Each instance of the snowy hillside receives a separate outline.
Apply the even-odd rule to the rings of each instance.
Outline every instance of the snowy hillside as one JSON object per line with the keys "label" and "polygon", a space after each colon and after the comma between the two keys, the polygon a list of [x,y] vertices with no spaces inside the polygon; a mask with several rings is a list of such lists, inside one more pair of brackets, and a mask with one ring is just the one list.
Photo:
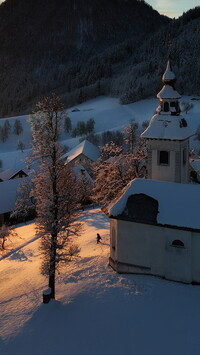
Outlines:
{"label": "snowy hillside", "polygon": [[[133,119],[141,125],[144,121],[150,120],[158,105],[158,100],[153,98],[139,101],[128,105],[120,105],[118,99],[106,97],[100,97],[68,109],[67,114],[70,118],[72,123],[72,129],[76,126],[78,121],[83,121],[85,122],[91,118],[95,119],[95,133],[99,133],[108,130],[122,130],[124,126],[128,124],[131,118]],[[28,116],[21,116],[8,118],[11,128],[11,132],[8,139],[4,143],[0,141],[0,159],[2,162],[2,166],[1,170],[5,170],[11,167],[16,167],[21,160],[22,162],[29,153],[31,138],[30,124],[27,122]],[[187,120],[192,129],[196,129],[200,123],[200,100],[193,100],[189,97],[183,97],[182,101],[190,101],[194,106],[189,112],[188,114],[183,113],[183,115]],[[62,143],[71,149],[79,143],[79,137],[73,138],[63,132],[61,137]],[[23,127],[23,132],[17,136],[13,132],[14,123],[16,119],[20,120]],[[191,147],[196,148],[198,153],[200,148],[200,142],[191,138]],[[24,146],[23,152],[17,149],[19,141],[23,142]],[[3,126],[5,119],[0,119],[0,125]]]}
{"label": "snowy hillside", "polygon": [[[56,289],[57,301],[51,301],[49,305],[42,304],[42,291],[46,287],[47,281],[40,273],[40,260],[39,240],[35,240],[34,233],[34,224],[28,224],[17,228],[20,238],[7,245],[8,250],[0,262],[0,277],[1,289],[0,302],[1,306],[0,321],[0,354],[5,355],[48,355],[61,354],[80,355],[109,355],[113,354],[120,355],[199,355],[200,347],[199,335],[200,319],[199,301],[200,297],[200,287],[170,282],[158,278],[139,275],[123,275],[117,274],[108,266],[109,246],[109,222],[107,217],[98,209],[84,211],[81,219],[84,224],[84,233],[76,241],[81,249],[79,258],[66,266],[57,277]],[[98,231],[102,237],[102,244],[96,244],[96,235]]]}

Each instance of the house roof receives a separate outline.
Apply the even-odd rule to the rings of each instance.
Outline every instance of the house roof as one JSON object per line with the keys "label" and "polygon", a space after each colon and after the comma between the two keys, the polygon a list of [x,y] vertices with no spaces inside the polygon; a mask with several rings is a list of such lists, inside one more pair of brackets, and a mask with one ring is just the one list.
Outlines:
{"label": "house roof", "polygon": [[82,178],[80,177],[85,177],[87,179],[88,183],[92,183],[91,184],[93,183],[93,179],[92,178],[87,171],[83,166],[76,166],[72,168],[72,170],[77,178],[78,179]]}
{"label": "house roof", "polygon": [[61,158],[62,159],[67,159],[67,162],[69,162],[73,160],[81,154],[85,155],[88,158],[93,161],[95,161],[99,158],[100,154],[100,149],[96,146],[90,142],[86,140],[85,140],[68,152],[64,154]]}
{"label": "house roof", "polygon": [[164,182],[146,179],[134,179],[123,191],[122,195],[114,201],[108,206],[106,211],[109,217],[119,218],[119,219],[125,208],[129,197],[136,194],[144,194],[158,201],[158,208],[157,223],[160,224],[185,228],[200,229],[200,211],[199,207],[200,195],[200,186],[193,184],[185,184],[168,182]]}
{"label": "house roof", "polygon": [[181,116],[176,116],[161,114],[155,114],[151,119],[148,128],[140,135],[144,138],[159,139],[181,140],[187,139],[188,138],[195,134],[194,133],[188,126],[186,120]]}
{"label": "house roof", "polygon": [[193,169],[199,174],[200,174],[200,159],[190,159],[190,164]]}
{"label": "house roof", "polygon": [[23,171],[27,176],[29,173],[31,171],[26,168],[22,167],[17,167],[15,168],[10,168],[0,173],[0,180],[6,181],[9,180],[21,171]]}
{"label": "house roof", "polygon": [[28,178],[22,178],[20,179],[16,179],[5,181],[0,183],[0,214],[1,214],[13,211],[15,204],[15,203],[17,196],[17,189],[18,189],[20,184]]}

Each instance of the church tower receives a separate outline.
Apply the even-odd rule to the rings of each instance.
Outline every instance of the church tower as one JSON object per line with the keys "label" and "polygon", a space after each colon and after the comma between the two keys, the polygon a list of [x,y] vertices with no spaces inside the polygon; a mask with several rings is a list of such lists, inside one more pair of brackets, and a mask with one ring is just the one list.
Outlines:
{"label": "church tower", "polygon": [[159,105],[157,109],[157,113],[153,116],[146,130],[141,135],[141,137],[145,138],[147,142],[148,160],[148,178],[154,180],[174,182],[185,183],[189,183],[189,139],[194,133],[188,126],[186,119],[180,115],[180,107],[179,100],[181,97],[175,89],[175,83],[176,79],[175,75],[172,71],[171,67],[170,58],[167,63],[167,67],[162,79],[164,85],[161,91],[156,95],[159,99]]}

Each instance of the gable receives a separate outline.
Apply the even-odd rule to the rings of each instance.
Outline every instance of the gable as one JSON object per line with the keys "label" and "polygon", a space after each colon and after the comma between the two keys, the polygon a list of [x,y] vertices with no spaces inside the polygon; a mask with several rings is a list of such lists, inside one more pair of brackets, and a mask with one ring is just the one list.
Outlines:
{"label": "gable", "polygon": [[9,180],[14,179],[26,177],[29,176],[22,170],[19,171],[15,174],[12,176],[11,176]]}
{"label": "gable", "polygon": [[159,212],[157,216],[157,224],[185,228],[189,228],[195,230],[200,230],[200,212],[199,208],[200,194],[200,184],[187,184],[157,181],[146,179],[133,179],[121,193],[119,197],[109,204],[105,210],[110,218],[120,218],[125,219],[125,216],[121,217],[127,204],[128,199],[131,195],[144,194],[158,201],[159,207]]}
{"label": "gable", "polygon": [[142,193],[140,194],[135,194],[128,197],[127,201],[126,206],[121,216],[125,218],[125,219],[132,220],[137,222],[146,223],[157,223],[158,205],[158,201],[147,195]]}

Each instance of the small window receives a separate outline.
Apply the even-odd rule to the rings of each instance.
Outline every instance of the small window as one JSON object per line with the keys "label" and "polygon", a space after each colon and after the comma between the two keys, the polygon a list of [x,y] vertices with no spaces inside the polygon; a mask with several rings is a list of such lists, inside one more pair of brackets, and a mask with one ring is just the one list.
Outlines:
{"label": "small window", "polygon": [[182,247],[183,248],[184,247],[184,243],[180,240],[175,240],[172,242],[172,246],[177,247]]}
{"label": "small window", "polygon": [[169,110],[169,104],[170,103],[166,102],[164,104],[164,112],[168,112]]}
{"label": "small window", "polygon": [[167,151],[160,151],[159,154],[159,165],[169,165],[169,152]]}
{"label": "small window", "polygon": [[180,112],[179,103],[177,100],[175,104],[176,110]]}
{"label": "small window", "polygon": [[175,101],[171,101],[173,102],[170,102],[170,107],[175,107]]}
{"label": "small window", "polygon": [[180,128],[187,127],[187,121],[183,118],[181,118],[179,122],[179,124]]}

